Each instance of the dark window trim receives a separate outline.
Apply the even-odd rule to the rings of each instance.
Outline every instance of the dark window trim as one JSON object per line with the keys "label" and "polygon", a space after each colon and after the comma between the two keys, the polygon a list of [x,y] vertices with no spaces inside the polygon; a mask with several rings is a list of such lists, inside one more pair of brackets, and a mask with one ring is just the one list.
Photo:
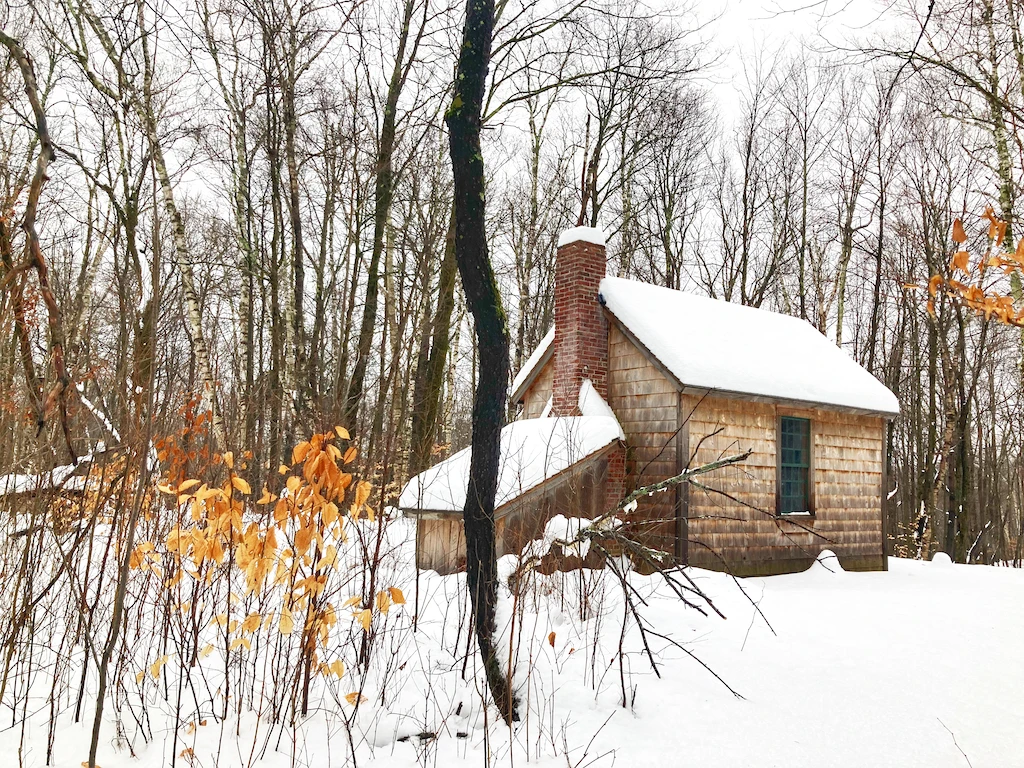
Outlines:
{"label": "dark window trim", "polygon": [[[782,518],[789,518],[814,517],[816,513],[815,490],[815,463],[814,459],[815,435],[815,420],[812,415],[803,412],[795,413],[777,411],[775,440],[776,458],[775,488],[776,516]],[[781,437],[782,429],[781,421],[784,417],[791,418],[802,418],[808,420],[808,438],[809,444],[808,457],[808,511],[804,513],[783,513],[781,493],[782,485]]]}

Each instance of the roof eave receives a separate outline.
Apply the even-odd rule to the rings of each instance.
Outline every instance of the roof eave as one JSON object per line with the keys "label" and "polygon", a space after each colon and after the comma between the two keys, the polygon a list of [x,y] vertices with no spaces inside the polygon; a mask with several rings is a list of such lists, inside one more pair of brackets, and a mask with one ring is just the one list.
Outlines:
{"label": "roof eave", "polygon": [[462,511],[442,510],[424,509],[405,507],[398,507],[403,515],[411,518],[432,520],[453,519],[461,518]]}
{"label": "roof eave", "polygon": [[754,402],[759,402],[798,408],[811,408],[844,413],[852,415],[862,415],[894,419],[900,415],[898,411],[889,411],[843,405],[818,401],[796,399],[721,389],[688,386],[684,385],[680,388],[683,394],[695,396],[710,396],[728,399],[739,399]]}

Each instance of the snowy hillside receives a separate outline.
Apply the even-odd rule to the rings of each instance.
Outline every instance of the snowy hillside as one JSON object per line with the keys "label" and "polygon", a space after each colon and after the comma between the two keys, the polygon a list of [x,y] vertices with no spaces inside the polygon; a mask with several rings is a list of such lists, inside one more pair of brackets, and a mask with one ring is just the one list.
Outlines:
{"label": "snowy hillside", "polygon": [[[525,713],[512,739],[493,711],[484,711],[473,658],[466,664],[465,592],[461,576],[419,575],[417,631],[411,627],[417,584],[411,565],[410,524],[400,519],[388,527],[388,543],[395,546],[392,576],[409,601],[392,609],[378,639],[384,660],[360,683],[365,700],[354,715],[350,702],[323,688],[318,704],[292,725],[273,726],[249,713],[219,721],[217,707],[202,696],[224,658],[178,677],[173,657],[142,702],[122,706],[117,728],[108,713],[97,762],[105,768],[182,766],[500,765],[579,766],[930,766],[1024,766],[1020,727],[1024,720],[1024,666],[1020,662],[1020,641],[1024,634],[1024,571],[891,559],[889,573],[845,573],[827,556],[803,574],[742,580],[743,592],[724,574],[702,571],[690,573],[727,618],[706,617],[686,608],[653,577],[633,576],[660,679],[652,671],[635,625],[630,624],[619,655],[623,593],[599,571],[539,577],[510,628],[511,598],[504,592],[505,637],[514,637],[514,673]],[[24,734],[19,724],[0,733],[0,752],[13,764],[23,737],[22,765],[44,765],[49,710],[29,713]],[[90,718],[74,725],[70,708],[58,714],[52,765],[77,766],[87,756]],[[173,724],[178,683],[199,688],[198,711],[184,709],[176,735]],[[588,594],[589,619],[579,619],[579,590]],[[689,654],[695,655],[743,698],[737,697]],[[978,663],[963,664],[967,649]],[[624,688],[631,707],[620,706]]]}

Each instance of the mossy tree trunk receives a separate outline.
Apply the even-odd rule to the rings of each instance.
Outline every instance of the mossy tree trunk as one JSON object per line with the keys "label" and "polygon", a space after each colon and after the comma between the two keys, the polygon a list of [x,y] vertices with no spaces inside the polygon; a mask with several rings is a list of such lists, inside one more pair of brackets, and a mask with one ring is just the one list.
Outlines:
{"label": "mossy tree trunk", "polygon": [[484,167],[480,141],[482,106],[490,55],[495,11],[493,0],[467,0],[467,12],[451,107],[446,116],[453,169],[455,225],[454,251],[468,305],[475,322],[479,372],[473,405],[471,462],[466,504],[463,512],[467,554],[467,582],[473,611],[475,631],[492,697],[507,723],[517,719],[516,706],[510,682],[502,670],[495,648],[497,579],[494,514],[494,504],[500,461],[500,433],[503,423],[509,371],[509,340],[507,325],[490,259],[486,240]]}

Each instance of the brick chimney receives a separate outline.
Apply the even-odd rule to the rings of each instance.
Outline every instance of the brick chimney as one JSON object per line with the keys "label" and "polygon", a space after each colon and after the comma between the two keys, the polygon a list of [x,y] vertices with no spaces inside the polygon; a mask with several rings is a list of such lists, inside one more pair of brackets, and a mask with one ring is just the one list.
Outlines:
{"label": "brick chimney", "polygon": [[554,312],[555,322],[554,353],[554,376],[551,412],[553,416],[579,415],[578,401],[581,384],[584,379],[590,379],[599,394],[607,399],[608,352],[607,325],[598,297],[600,282],[606,273],[605,237],[599,229],[577,226],[562,233],[559,238],[556,256]]}

